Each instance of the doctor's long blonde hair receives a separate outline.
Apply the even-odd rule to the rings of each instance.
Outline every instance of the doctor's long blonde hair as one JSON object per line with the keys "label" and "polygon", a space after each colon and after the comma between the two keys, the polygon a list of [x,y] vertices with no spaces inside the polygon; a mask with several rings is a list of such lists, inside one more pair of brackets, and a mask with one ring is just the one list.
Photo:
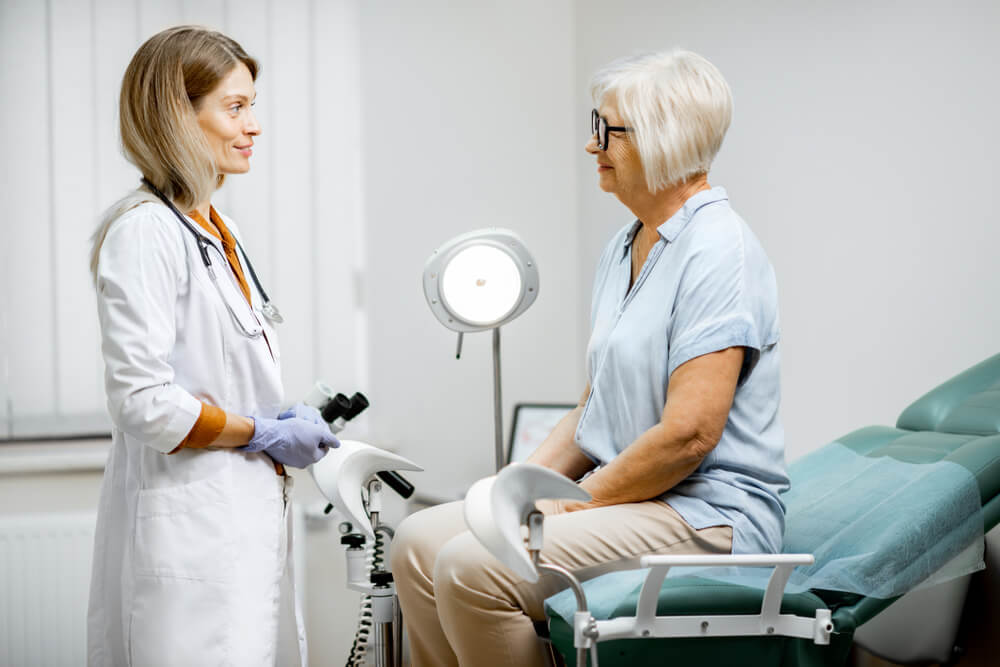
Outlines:
{"label": "doctor's long blonde hair", "polygon": [[[134,55],[123,77],[119,103],[119,125],[123,151],[127,159],[154,185],[184,211],[192,210],[196,205],[207,200],[222,183],[223,177],[216,169],[210,148],[198,124],[196,115],[201,102],[239,62],[246,65],[255,81],[259,65],[237,42],[218,32],[195,26],[178,26],[164,30],[147,40]],[[100,251],[111,224],[127,211],[143,203],[159,201],[151,192],[141,187],[129,193],[106,211],[92,238],[90,269],[96,285]]]}

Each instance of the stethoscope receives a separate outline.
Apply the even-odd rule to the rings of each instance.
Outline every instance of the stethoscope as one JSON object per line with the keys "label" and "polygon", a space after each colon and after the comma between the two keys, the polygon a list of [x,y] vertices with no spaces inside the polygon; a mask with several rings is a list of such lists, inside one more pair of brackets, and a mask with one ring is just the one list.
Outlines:
{"label": "stethoscope", "polygon": [[[259,338],[263,333],[263,329],[248,329],[240,319],[223,293],[214,270],[209,253],[209,248],[214,246],[181,214],[173,203],[147,179],[143,177],[142,182],[171,210],[182,224],[194,237],[204,264],[217,291],[232,318],[242,333],[249,338]],[[234,236],[237,246],[242,255],[253,281],[263,301],[261,311],[266,318],[273,323],[279,324],[284,321],[278,309],[271,301],[263,288],[251,263],[239,240]]]}

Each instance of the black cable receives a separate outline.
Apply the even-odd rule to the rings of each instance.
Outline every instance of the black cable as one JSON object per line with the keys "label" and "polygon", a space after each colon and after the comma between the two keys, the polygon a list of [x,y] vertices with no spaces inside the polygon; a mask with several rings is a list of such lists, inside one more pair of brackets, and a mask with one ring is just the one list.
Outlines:
{"label": "black cable", "polygon": [[[368,643],[373,626],[372,599],[370,595],[366,595],[361,598],[358,627],[345,667],[363,667]],[[372,550],[372,561],[368,572],[383,570],[384,565],[385,547],[384,535],[387,535],[391,540],[394,536],[394,531],[388,525],[379,525],[374,531],[374,538]],[[363,506],[370,520],[366,501]],[[362,489],[362,497],[364,500],[364,489]]]}

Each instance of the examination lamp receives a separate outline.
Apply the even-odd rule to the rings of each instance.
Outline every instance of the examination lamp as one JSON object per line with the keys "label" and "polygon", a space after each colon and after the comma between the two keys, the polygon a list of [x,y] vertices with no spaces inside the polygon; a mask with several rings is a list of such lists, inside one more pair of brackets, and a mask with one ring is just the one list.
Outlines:
{"label": "examination lamp", "polygon": [[455,358],[460,358],[464,333],[493,330],[493,342],[495,454],[497,471],[503,464],[500,352],[500,327],[522,314],[534,301],[538,294],[539,278],[534,260],[519,237],[513,231],[497,228],[487,228],[466,233],[451,239],[434,251],[426,263],[423,274],[424,293],[431,311],[444,326],[459,333]]}

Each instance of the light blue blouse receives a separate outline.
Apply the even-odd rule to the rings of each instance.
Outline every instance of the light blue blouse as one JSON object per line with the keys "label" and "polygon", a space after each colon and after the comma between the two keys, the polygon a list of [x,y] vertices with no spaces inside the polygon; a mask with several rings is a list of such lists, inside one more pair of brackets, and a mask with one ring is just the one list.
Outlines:
{"label": "light blue blouse", "polygon": [[721,441],[690,476],[661,496],[695,529],[721,525],[733,526],[733,553],[780,552],[785,509],[778,495],[789,487],[784,461],[784,433],[779,419],[780,385],[778,302],[774,271],[760,243],[745,222],[731,209],[726,192],[717,186],[692,196],[677,213],[657,228],[660,236],[630,290],[631,245],[641,223],[637,221],[622,228],[606,247],[598,266],[592,298],[592,333],[587,352],[587,369],[591,390],[574,437],[581,450],[599,464],[606,464],[661,419],[670,376],[679,365],[695,357],[735,346],[746,347],[745,361]]}

